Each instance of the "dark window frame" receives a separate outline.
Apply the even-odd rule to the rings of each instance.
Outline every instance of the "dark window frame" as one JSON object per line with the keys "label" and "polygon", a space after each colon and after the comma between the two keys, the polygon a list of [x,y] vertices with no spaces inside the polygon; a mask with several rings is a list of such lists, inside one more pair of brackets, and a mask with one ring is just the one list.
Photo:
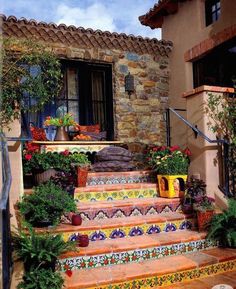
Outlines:
{"label": "dark window frame", "polygon": [[208,26],[215,22],[220,18],[221,10],[221,4],[220,0],[206,0],[205,3],[205,16],[206,26]]}

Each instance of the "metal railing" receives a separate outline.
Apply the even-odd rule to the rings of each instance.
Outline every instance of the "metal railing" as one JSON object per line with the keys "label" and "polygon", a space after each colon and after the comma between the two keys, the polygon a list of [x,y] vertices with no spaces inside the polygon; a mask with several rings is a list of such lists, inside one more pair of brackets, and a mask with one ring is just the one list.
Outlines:
{"label": "metal railing", "polygon": [[[192,124],[179,114],[176,109],[169,107],[166,111],[166,117],[165,115],[166,123],[167,141],[167,145],[170,146],[170,142],[171,138],[170,136],[171,132],[170,127],[170,111],[182,121],[186,124],[185,125],[192,129],[194,133],[196,138],[199,136],[201,137],[209,143],[213,144],[214,143],[220,146],[221,147],[222,167],[222,172],[223,176],[221,177],[222,181],[222,184],[219,184],[219,188],[227,197],[231,197],[236,195],[235,186],[235,178],[236,176],[231,172],[230,171],[230,155],[229,157],[230,147],[231,147],[229,143],[226,139],[211,139],[201,131],[197,128],[197,126]],[[179,111],[183,111],[185,110],[181,110]]]}
{"label": "metal railing", "polygon": [[1,257],[0,255],[1,261],[0,265],[1,267],[1,284],[3,289],[7,289],[10,288],[11,275],[12,265],[12,252],[11,245],[10,222],[9,198],[9,194],[12,180],[11,174],[10,163],[7,143],[6,139],[3,133],[0,133],[0,138],[1,144],[0,151],[1,149],[2,181],[1,193],[0,204],[0,208],[1,230]]}

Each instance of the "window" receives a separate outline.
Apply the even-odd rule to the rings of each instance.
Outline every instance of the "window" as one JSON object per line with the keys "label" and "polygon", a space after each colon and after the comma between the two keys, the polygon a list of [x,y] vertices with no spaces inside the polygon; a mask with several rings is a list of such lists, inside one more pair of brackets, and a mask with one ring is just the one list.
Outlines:
{"label": "window", "polygon": [[221,11],[221,7],[220,0],[206,0],[205,3],[205,10],[206,22],[206,26],[207,26],[218,20],[220,16]]}

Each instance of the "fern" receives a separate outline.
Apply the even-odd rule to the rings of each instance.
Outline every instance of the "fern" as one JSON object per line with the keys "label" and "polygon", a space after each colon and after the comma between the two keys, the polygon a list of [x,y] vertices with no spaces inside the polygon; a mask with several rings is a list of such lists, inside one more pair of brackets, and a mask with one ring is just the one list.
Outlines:
{"label": "fern", "polygon": [[219,244],[225,247],[236,247],[236,200],[234,199],[229,199],[228,202],[228,209],[223,211],[223,213],[214,216],[210,222],[208,226],[208,232],[207,239],[209,239],[214,240],[219,242]]}

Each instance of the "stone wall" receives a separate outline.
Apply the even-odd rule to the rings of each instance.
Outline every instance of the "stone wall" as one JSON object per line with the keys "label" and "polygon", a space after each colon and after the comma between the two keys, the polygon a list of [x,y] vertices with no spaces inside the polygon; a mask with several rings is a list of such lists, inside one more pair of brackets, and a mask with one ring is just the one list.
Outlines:
{"label": "stone wall", "polygon": [[[161,144],[165,143],[165,124],[163,118],[163,114],[168,103],[169,75],[169,57],[157,55],[153,56],[149,54],[140,55],[136,53],[127,52],[118,50],[100,49],[90,48],[92,49],[82,49],[70,47],[64,47],[60,45],[54,45],[54,49],[59,57],[73,59],[95,62],[110,63],[113,67],[113,107],[114,109],[115,139],[126,142],[140,142],[148,144],[152,143]],[[129,72],[134,76],[135,86],[135,92],[129,96],[125,91],[125,77]]]}

